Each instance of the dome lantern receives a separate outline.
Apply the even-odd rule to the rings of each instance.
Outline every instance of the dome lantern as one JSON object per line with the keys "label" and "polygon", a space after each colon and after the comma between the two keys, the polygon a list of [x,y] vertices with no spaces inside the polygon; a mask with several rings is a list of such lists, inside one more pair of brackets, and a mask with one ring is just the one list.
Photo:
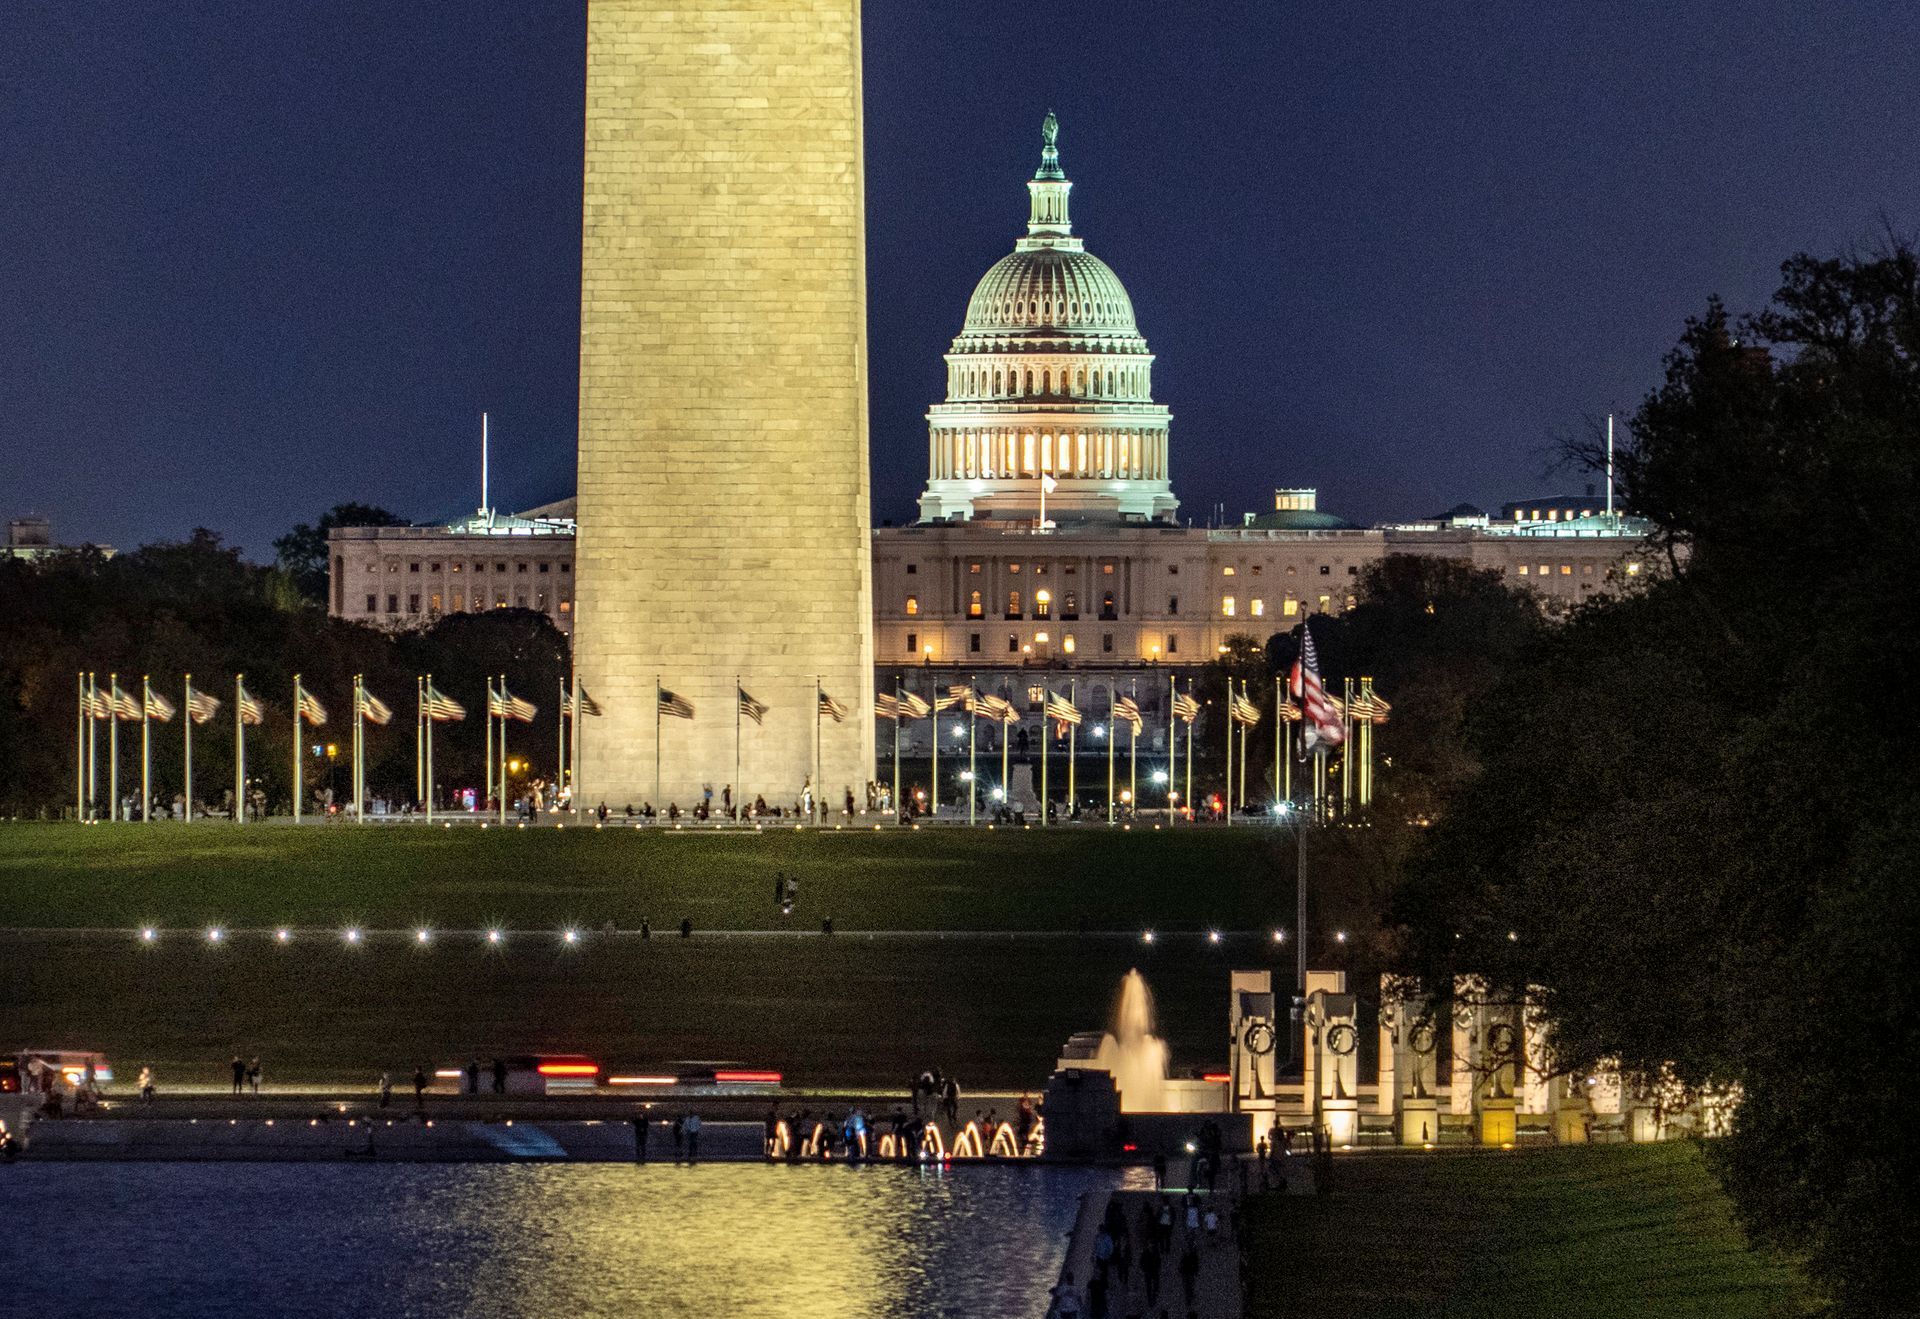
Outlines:
{"label": "dome lantern", "polygon": [[1065,239],[1072,233],[1068,211],[1068,199],[1072,185],[1060,167],[1057,147],[1058,119],[1050,108],[1043,122],[1042,131],[1043,147],[1040,167],[1028,183],[1031,205],[1028,233],[1032,239]]}

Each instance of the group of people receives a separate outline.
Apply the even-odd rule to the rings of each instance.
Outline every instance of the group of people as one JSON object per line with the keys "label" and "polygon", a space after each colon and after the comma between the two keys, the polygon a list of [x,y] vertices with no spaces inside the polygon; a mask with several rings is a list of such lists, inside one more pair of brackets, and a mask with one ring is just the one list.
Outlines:
{"label": "group of people", "polygon": [[[243,1061],[240,1055],[235,1054],[230,1062],[231,1082],[231,1095],[243,1095],[249,1093],[257,1097],[260,1092],[262,1072],[260,1058],[256,1054],[252,1059]],[[143,1079],[151,1074],[143,1070]]]}
{"label": "group of people", "polygon": [[1203,1199],[1190,1189],[1181,1197],[1160,1193],[1143,1202],[1137,1218],[1130,1218],[1118,1197],[1111,1199],[1092,1243],[1092,1272],[1083,1294],[1070,1268],[1053,1290],[1049,1319],[1103,1319],[1111,1313],[1138,1314],[1141,1307],[1129,1303],[1138,1273],[1140,1294],[1146,1308],[1166,1314],[1160,1303],[1168,1262],[1173,1261],[1185,1314],[1195,1314],[1204,1257],[1238,1238],[1238,1208],[1233,1209],[1223,1238],[1221,1217],[1214,1198]]}
{"label": "group of people", "polygon": [[924,1102],[929,1112],[943,1113],[950,1125],[957,1125],[960,1088],[955,1078],[942,1075],[938,1069],[929,1069],[922,1072],[911,1085],[910,1094],[914,1115],[920,1116]]}

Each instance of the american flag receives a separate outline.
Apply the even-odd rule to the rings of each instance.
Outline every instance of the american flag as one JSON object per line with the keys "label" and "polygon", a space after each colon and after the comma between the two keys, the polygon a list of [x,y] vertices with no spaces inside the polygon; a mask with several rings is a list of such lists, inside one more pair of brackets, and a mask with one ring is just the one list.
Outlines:
{"label": "american flag", "polygon": [[1278,706],[1278,717],[1285,722],[1298,722],[1302,717],[1302,712],[1299,706],[1291,700],[1285,700]]}
{"label": "american flag", "polygon": [[1200,713],[1201,707],[1198,701],[1189,693],[1177,694],[1174,699],[1173,708],[1175,715],[1183,721],[1189,723],[1193,722]]}
{"label": "american flag", "polygon": [[1078,726],[1082,721],[1082,712],[1066,698],[1054,692],[1047,692],[1044,710],[1045,717],[1053,719],[1063,727],[1069,725]]}
{"label": "american flag", "polygon": [[1230,717],[1236,722],[1246,726],[1255,726],[1261,721],[1259,707],[1244,694],[1233,694],[1230,701]]}
{"label": "american flag", "polygon": [[1136,738],[1144,727],[1143,715],[1136,701],[1131,696],[1121,696],[1114,702],[1112,712],[1115,719],[1128,722],[1131,726],[1131,733]]}
{"label": "american flag", "polygon": [[95,720],[108,720],[114,716],[114,706],[107,692],[94,690],[86,702],[88,715]]}
{"label": "american flag", "polygon": [[145,693],[145,707],[147,717],[158,722],[171,722],[176,712],[176,708],[162,696],[147,689]]}
{"label": "american flag", "polygon": [[242,725],[261,725],[264,721],[264,710],[260,703],[245,690],[243,685],[237,684],[236,694],[239,720]]}
{"label": "american flag", "polygon": [[989,694],[980,696],[977,701],[977,712],[981,715],[1009,725],[1019,721],[1020,716],[1012,702],[1001,696]]}
{"label": "american flag", "polygon": [[1364,687],[1348,709],[1354,721],[1375,724],[1386,723],[1392,706],[1376,693]]}
{"label": "american flag", "polygon": [[561,704],[562,717],[573,718],[576,714],[591,717],[599,717],[603,715],[603,709],[590,697],[583,685],[579,690],[579,698],[577,703],[571,694],[563,694]]}
{"label": "american flag", "polygon": [[357,712],[360,717],[377,726],[384,726],[390,723],[393,716],[392,709],[362,686],[357,693],[358,708]]}
{"label": "american flag", "polygon": [[926,700],[911,692],[902,692],[898,698],[902,718],[918,718],[927,716],[932,708]]}
{"label": "american flag", "polygon": [[819,714],[832,719],[836,723],[844,722],[847,714],[846,708],[822,690],[818,692],[817,705]]}
{"label": "american flag", "polygon": [[766,703],[756,700],[742,688],[736,687],[739,713],[759,726],[763,725],[764,717],[770,708]]}
{"label": "american flag", "polygon": [[693,704],[685,698],[663,687],[657,687],[657,710],[660,715],[691,720],[695,717]]}
{"label": "american flag", "polygon": [[214,718],[221,704],[220,699],[194,689],[189,683],[186,689],[186,706],[189,717],[193,723],[205,725]]}
{"label": "american flag", "polygon": [[1302,753],[1321,746],[1336,747],[1344,743],[1344,730],[1333,700],[1322,685],[1316,650],[1309,627],[1302,621],[1300,652],[1291,670],[1289,690],[1304,714]]}
{"label": "american flag", "polygon": [[489,694],[489,715],[524,723],[531,722],[537,713],[537,707],[524,699],[511,696],[503,683],[499,689]]}
{"label": "american flag", "polygon": [[958,707],[971,714],[979,713],[979,704],[978,695],[969,684],[949,685],[946,701],[942,708]]}
{"label": "american flag", "polygon": [[327,714],[324,707],[313,694],[298,685],[296,680],[298,694],[297,715],[311,726],[321,726],[327,722]]}
{"label": "american flag", "polygon": [[119,687],[116,681],[109,696],[112,715],[122,721],[139,721],[142,717],[142,709],[140,701],[131,694]]}
{"label": "american flag", "polygon": [[424,697],[424,710],[428,719],[437,722],[452,722],[463,721],[466,716],[466,708],[441,692],[429,682],[426,687]]}

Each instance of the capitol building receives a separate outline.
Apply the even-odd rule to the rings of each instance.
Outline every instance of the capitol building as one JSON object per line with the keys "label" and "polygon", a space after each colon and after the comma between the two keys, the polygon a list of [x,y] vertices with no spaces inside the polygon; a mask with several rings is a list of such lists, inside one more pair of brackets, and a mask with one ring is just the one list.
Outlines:
{"label": "capitol building", "polygon": [[[1639,571],[1646,524],[1609,511],[1604,494],[1517,501],[1491,515],[1469,507],[1365,528],[1319,509],[1313,489],[1279,489],[1235,525],[1198,527],[1180,522],[1171,476],[1171,410],[1153,397],[1153,357],[1121,278],[1074,233],[1055,117],[1047,115],[1038,170],[1027,182],[1026,230],[976,284],[947,357],[947,395],[926,412],[928,472],[916,522],[871,531],[875,689],[922,693],[963,681],[1012,697],[1029,718],[1009,735],[1037,746],[1042,722],[1031,696],[1046,673],[1073,679],[1082,707],[1104,716],[1109,693],[1134,694],[1148,718],[1143,752],[1165,737],[1168,670],[1206,663],[1235,635],[1267,639],[1308,615],[1351,609],[1363,570],[1391,554],[1433,555],[1494,572],[1562,607],[1610,590]],[[446,612],[514,606],[544,611],[564,632],[572,626],[572,500],[510,518],[482,511],[449,526],[334,530],[330,544],[334,614],[383,627],[426,626]],[[922,718],[902,726],[909,749],[924,755],[935,725]]]}

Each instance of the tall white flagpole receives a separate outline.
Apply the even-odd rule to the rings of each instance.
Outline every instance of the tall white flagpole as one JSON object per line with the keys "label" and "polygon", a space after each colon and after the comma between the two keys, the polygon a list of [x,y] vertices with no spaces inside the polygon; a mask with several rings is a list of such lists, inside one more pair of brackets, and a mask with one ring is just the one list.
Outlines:
{"label": "tall white flagpole", "polygon": [[142,801],[140,819],[143,824],[151,821],[150,717],[151,691],[150,675],[143,675],[141,748],[142,766]]}
{"label": "tall white flagpole", "polygon": [[433,759],[433,722],[427,704],[427,694],[431,687],[431,674],[421,676],[417,674],[417,689],[419,704],[417,717],[420,721],[424,745],[426,792],[423,803],[425,821],[428,825],[432,824],[436,792]]}
{"label": "tall white flagpole", "polygon": [[1109,750],[1108,801],[1108,822],[1110,826],[1115,822],[1116,753],[1115,745],[1116,733],[1115,717],[1116,700],[1114,689],[1110,686],[1109,715],[1107,723],[1107,742]]}
{"label": "tall white flagpole", "polygon": [[502,703],[499,730],[499,821],[503,827],[508,819],[508,798],[507,717],[505,706],[507,691],[504,673],[499,678],[499,687]]}
{"label": "tall white flagpole", "polygon": [[243,674],[236,674],[234,715],[235,721],[235,791],[234,823],[240,824],[245,822],[245,769],[244,726],[242,711]]}
{"label": "tall white flagpole", "polygon": [[185,715],[183,723],[183,821],[190,821],[192,817],[193,801],[191,743],[193,723],[191,693],[191,673],[183,677],[183,711]]}
{"label": "tall white flagpole", "polygon": [[96,673],[89,671],[87,675],[88,704],[86,789],[87,807],[86,816],[90,820],[97,817],[97,720],[95,716],[98,701]]}
{"label": "tall white flagpole", "polygon": [[1607,419],[1606,484],[1606,514],[1610,520],[1614,514],[1614,415],[1610,412]]}
{"label": "tall white flagpole", "polygon": [[490,674],[487,679],[485,762],[485,796],[481,804],[482,815],[488,812],[494,796],[493,752],[494,710],[494,679]]}
{"label": "tall white flagpole", "polygon": [[1167,805],[1169,829],[1176,823],[1175,795],[1178,791],[1176,722],[1177,716],[1176,708],[1177,696],[1175,675],[1169,673],[1168,736],[1168,751],[1169,755]]}
{"label": "tall white flagpole", "polygon": [[582,724],[582,689],[576,670],[570,670],[570,680],[573,699],[568,762],[568,780],[571,790],[570,797],[577,817],[584,808],[579,775],[580,744]]}
{"label": "tall white flagpole", "polygon": [[939,724],[940,702],[937,683],[931,681],[932,676],[929,672],[930,682],[930,701],[932,708],[930,715],[930,727],[932,735],[931,788],[930,797],[930,815],[936,817],[938,813],[939,787],[939,763],[940,729]]}
{"label": "tall white flagpole", "polygon": [[91,711],[87,696],[85,672],[77,672],[76,677],[76,697],[79,716],[76,727],[76,821],[84,822],[86,801],[86,756],[85,752],[86,734]]}
{"label": "tall white flagpole", "polygon": [[295,674],[293,679],[294,693],[294,705],[292,725],[293,789],[293,820],[296,825],[301,822],[303,786],[303,766],[301,756],[303,737],[301,729],[301,675]]}
{"label": "tall white flagpole", "polygon": [[1042,701],[1042,718],[1040,732],[1042,759],[1040,821],[1042,828],[1047,827],[1050,803],[1049,774],[1051,755],[1050,740],[1047,735],[1048,721],[1047,703],[1052,694],[1050,677],[1045,684],[1045,695]]}
{"label": "tall white flagpole", "polygon": [[969,730],[969,826],[977,822],[977,755],[976,751],[978,692],[977,674],[969,676],[969,695],[968,706]]}
{"label": "tall white flagpole", "polygon": [[117,672],[110,674],[110,700],[112,708],[109,730],[109,748],[110,820],[119,822],[124,816],[118,792],[118,764],[117,735],[118,725],[121,721],[119,705],[120,690],[117,685]]}
{"label": "tall white flagpole", "polygon": [[557,814],[560,806],[560,797],[567,781],[567,724],[569,719],[578,717],[570,712],[571,703],[567,677],[559,677],[557,681],[560,691],[560,707],[557,713],[557,756],[554,785],[554,806]]}
{"label": "tall white flagpole", "polygon": [[[1129,790],[1132,813],[1137,816],[1139,805],[1139,797],[1137,783],[1137,738],[1140,725],[1137,718],[1129,722],[1130,734],[1130,786]],[[1137,711],[1138,692],[1137,677],[1131,683],[1132,698]]]}
{"label": "tall white flagpole", "polygon": [[[1068,808],[1067,817],[1070,821],[1077,816],[1077,734],[1078,722],[1068,724],[1069,755],[1068,760]],[[1069,703],[1078,711],[1077,702],[1077,677],[1070,679]]]}
{"label": "tall white flagpole", "polygon": [[354,817],[357,824],[364,823],[365,797],[363,754],[364,732],[364,684],[362,675],[356,673],[354,683],[354,713],[352,747],[351,785],[354,798]]}

